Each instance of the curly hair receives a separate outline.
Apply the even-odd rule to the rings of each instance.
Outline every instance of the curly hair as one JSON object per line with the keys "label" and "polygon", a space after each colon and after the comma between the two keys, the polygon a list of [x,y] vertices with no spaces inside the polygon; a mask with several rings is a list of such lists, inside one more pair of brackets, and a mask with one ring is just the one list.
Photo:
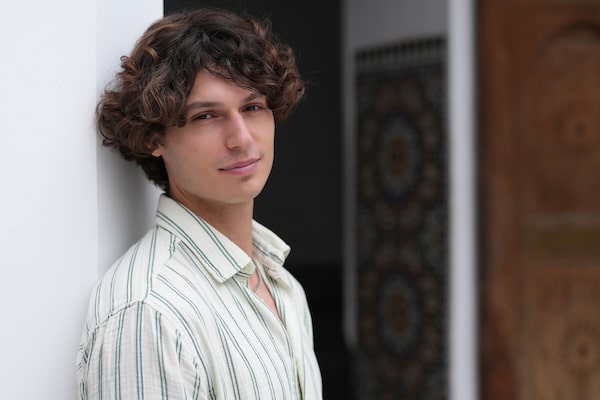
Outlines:
{"label": "curly hair", "polygon": [[121,68],[114,80],[105,90],[97,106],[96,113],[97,125],[105,146],[118,149],[123,157],[140,165],[149,179],[168,193],[169,186],[167,172],[162,158],[152,156],[152,152],[161,141],[168,126],[185,126],[185,102],[194,84],[196,74],[203,70],[265,95],[276,123],[283,121],[302,98],[305,90],[304,83],[297,69],[294,52],[289,46],[276,40],[269,21],[214,8],[207,8],[170,14],[152,24],[137,42],[130,55],[121,57]]}

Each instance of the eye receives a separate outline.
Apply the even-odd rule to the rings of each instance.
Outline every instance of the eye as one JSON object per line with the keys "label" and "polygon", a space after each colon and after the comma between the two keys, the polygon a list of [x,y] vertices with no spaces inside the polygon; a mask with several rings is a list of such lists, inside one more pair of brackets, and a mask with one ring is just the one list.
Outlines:
{"label": "eye", "polygon": [[244,109],[244,111],[257,111],[262,110],[266,108],[266,106],[262,104],[249,104],[251,105],[247,105]]}
{"label": "eye", "polygon": [[192,115],[190,119],[190,121],[205,120],[207,120],[213,118],[215,117],[212,114],[208,113],[199,113],[201,114]]}

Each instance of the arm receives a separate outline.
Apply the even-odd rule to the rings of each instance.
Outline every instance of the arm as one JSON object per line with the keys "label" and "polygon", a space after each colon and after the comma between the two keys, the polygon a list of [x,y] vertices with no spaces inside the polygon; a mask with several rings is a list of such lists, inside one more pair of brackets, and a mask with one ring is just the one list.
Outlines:
{"label": "arm", "polygon": [[79,375],[81,399],[91,400],[168,399],[207,399],[207,375],[200,365],[192,361],[189,354],[182,355],[183,346],[180,334],[173,324],[160,313],[143,303],[135,303],[113,315],[88,336],[86,349],[82,350],[83,355],[80,359]]}

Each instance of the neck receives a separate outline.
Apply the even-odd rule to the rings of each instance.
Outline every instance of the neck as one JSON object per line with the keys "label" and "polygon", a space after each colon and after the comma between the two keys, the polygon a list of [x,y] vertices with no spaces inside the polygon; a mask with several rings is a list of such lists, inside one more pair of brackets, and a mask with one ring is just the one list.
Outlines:
{"label": "neck", "polygon": [[202,202],[190,202],[183,198],[172,197],[181,203],[224,235],[239,247],[252,258],[252,231],[253,209],[253,201],[240,204],[227,205],[221,204],[210,204]]}
{"label": "neck", "polygon": [[251,257],[253,252],[252,239],[252,230],[253,208],[252,203],[248,206],[234,206],[228,207],[217,212],[204,213],[197,214],[233,242]]}

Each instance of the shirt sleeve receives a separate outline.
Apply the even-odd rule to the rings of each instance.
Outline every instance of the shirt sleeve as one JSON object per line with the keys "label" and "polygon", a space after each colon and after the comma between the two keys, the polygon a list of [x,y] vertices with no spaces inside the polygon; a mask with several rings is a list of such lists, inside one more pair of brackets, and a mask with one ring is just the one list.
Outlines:
{"label": "shirt sleeve", "polygon": [[149,400],[170,399],[208,399],[208,376],[200,363],[188,354],[183,354],[183,346],[180,333],[165,316],[140,301],[114,314],[88,336],[88,346],[79,369],[80,393],[80,400],[118,400],[141,399]]}

